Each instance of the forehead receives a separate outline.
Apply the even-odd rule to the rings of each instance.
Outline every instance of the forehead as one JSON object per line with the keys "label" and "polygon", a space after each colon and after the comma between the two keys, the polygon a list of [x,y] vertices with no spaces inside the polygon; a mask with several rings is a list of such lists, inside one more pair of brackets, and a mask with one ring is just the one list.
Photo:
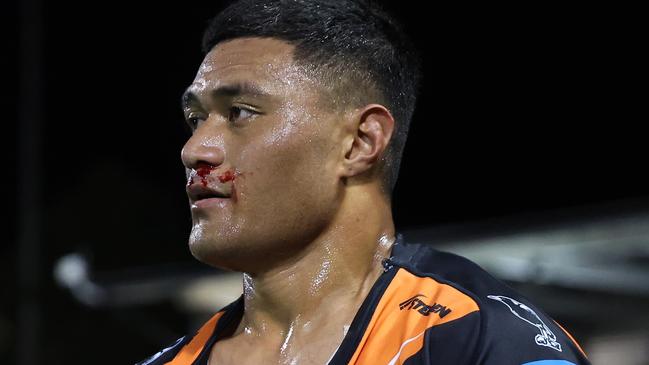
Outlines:
{"label": "forehead", "polygon": [[213,89],[225,84],[242,83],[251,82],[265,91],[275,93],[280,89],[285,89],[299,82],[313,82],[308,76],[304,67],[297,65],[293,60],[294,46],[283,41],[271,38],[239,38],[222,42],[216,45],[204,58],[193,82],[187,90],[197,94]]}

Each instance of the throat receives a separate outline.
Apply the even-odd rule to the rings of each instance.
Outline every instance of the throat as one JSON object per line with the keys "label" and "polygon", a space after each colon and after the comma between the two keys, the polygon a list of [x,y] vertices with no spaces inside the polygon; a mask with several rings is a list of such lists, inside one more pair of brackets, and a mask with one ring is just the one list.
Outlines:
{"label": "throat", "polygon": [[[349,269],[337,259],[332,257],[325,257],[316,265],[311,266],[309,270],[293,267],[281,270],[262,277],[243,274],[244,296],[244,313],[241,327],[238,331],[266,337],[272,333],[282,333],[284,338],[310,332],[309,326],[321,328],[332,322],[332,317],[345,318],[342,313],[352,313],[351,317],[336,324],[339,328],[348,325],[357,309],[361,304],[379,277],[384,271],[382,262],[385,255],[369,255],[371,263],[363,270]],[[337,316],[331,316],[333,310]]]}
{"label": "throat", "polygon": [[347,240],[324,239],[292,262],[286,262],[262,273],[243,273],[243,313],[235,331],[221,345],[232,344],[232,351],[263,352],[266,360],[277,358],[278,363],[310,364],[306,359],[318,359],[319,364],[326,363],[341,344],[357,313],[384,272],[383,260],[390,256],[395,235],[377,231],[364,237],[349,235]]}

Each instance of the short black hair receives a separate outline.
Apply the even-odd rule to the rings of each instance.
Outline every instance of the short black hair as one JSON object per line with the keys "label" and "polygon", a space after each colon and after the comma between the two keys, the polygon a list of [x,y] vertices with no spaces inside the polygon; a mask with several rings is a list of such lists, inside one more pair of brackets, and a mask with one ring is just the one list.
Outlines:
{"label": "short black hair", "polygon": [[285,41],[295,47],[293,58],[296,63],[314,66],[326,85],[331,87],[331,97],[340,101],[336,105],[359,107],[371,103],[380,103],[389,109],[395,119],[395,130],[382,160],[384,194],[390,198],[397,181],[401,159],[417,98],[422,77],[420,55],[401,24],[378,4],[369,0],[240,0],[232,2],[209,22],[203,36],[202,50],[206,55],[214,46],[223,41],[246,37],[269,37]]}

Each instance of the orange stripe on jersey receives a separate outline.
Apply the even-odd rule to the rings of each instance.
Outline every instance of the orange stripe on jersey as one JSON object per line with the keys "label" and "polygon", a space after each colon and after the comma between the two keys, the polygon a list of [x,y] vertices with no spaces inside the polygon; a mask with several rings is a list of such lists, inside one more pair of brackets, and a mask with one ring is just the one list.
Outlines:
{"label": "orange stripe on jersey", "polygon": [[428,328],[453,321],[479,310],[477,303],[467,295],[449,285],[438,282],[432,278],[415,276],[401,267],[383,295],[357,348],[349,363],[359,365],[388,364],[400,364],[406,359],[421,350],[424,342],[424,333]]}
{"label": "orange stripe on jersey", "polygon": [[554,321],[557,326],[561,328],[564,333],[568,336],[573,343],[578,349],[584,357],[588,358],[584,351],[579,344],[568,331],[564,328],[556,321]]}
{"label": "orange stripe on jersey", "polygon": [[219,312],[201,327],[191,341],[184,346],[173,359],[164,365],[191,365],[197,359],[216,327],[217,322],[224,312]]}

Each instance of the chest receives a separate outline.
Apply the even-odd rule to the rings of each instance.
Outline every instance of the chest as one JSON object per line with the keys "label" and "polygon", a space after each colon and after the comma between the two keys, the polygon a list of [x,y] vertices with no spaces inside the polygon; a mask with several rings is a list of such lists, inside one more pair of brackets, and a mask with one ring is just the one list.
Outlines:
{"label": "chest", "polygon": [[290,364],[319,365],[327,364],[340,345],[344,336],[321,336],[317,338],[312,337],[308,339],[296,339],[290,340],[279,346],[266,346],[258,344],[254,344],[244,340],[230,339],[216,342],[211,349],[207,365],[248,365],[269,364],[286,365]]}

